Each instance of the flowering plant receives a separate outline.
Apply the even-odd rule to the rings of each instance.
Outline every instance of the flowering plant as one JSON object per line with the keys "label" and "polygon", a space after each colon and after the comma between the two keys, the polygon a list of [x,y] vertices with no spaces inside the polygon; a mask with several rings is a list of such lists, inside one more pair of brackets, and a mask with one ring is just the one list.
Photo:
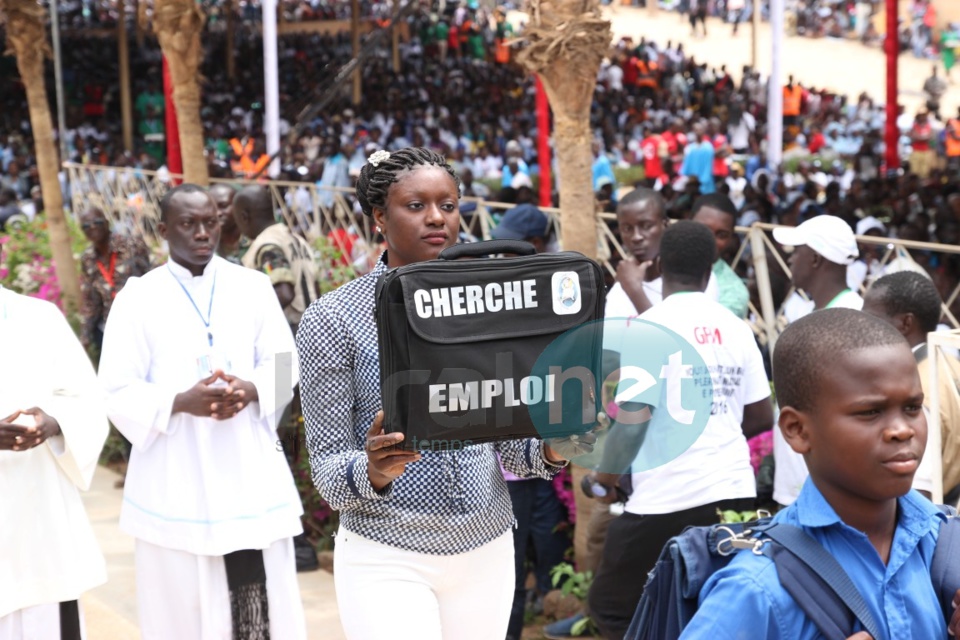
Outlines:
{"label": "flowering plant", "polygon": [[[0,284],[9,289],[22,294],[52,302],[64,311],[60,286],[55,272],[46,220],[36,219],[25,223],[16,225],[7,230],[7,235],[0,236]],[[74,221],[68,218],[68,229],[70,234],[72,251],[77,258],[87,242]]]}
{"label": "flowering plant", "polygon": [[560,501],[567,510],[568,516],[568,521],[573,525],[576,521],[576,512],[574,491],[572,485],[572,477],[569,472],[568,468],[564,468],[554,477],[552,482],[554,490]]}

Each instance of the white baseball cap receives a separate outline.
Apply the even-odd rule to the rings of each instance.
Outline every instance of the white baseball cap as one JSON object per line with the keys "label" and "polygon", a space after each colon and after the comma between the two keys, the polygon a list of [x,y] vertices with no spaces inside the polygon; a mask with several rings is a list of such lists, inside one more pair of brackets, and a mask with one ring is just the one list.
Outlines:
{"label": "white baseball cap", "polygon": [[838,217],[826,215],[822,215],[811,218],[797,227],[780,227],[773,230],[774,239],[782,245],[795,246],[807,245],[817,253],[833,263],[844,265],[852,264],[859,254],[854,233],[848,224]]}
{"label": "white baseball cap", "polygon": [[858,221],[856,228],[856,234],[859,236],[866,235],[867,232],[875,229],[880,231],[882,235],[886,235],[886,227],[880,220],[872,216],[868,216]]}

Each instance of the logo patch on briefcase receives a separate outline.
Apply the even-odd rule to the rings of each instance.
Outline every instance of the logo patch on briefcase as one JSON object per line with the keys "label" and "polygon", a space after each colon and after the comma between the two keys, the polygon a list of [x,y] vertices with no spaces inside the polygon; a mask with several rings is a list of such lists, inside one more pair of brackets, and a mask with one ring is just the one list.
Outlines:
{"label": "logo patch on briefcase", "polygon": [[579,313],[581,309],[582,300],[579,274],[571,270],[553,273],[551,282],[553,310],[556,315],[569,315]]}

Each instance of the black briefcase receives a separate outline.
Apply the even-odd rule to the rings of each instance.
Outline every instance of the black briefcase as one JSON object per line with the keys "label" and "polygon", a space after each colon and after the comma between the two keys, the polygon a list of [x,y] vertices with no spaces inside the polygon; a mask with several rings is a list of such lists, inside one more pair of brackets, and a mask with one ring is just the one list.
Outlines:
{"label": "black briefcase", "polygon": [[[599,264],[575,252],[534,255],[531,244],[514,241],[493,241],[453,246],[440,253],[439,259],[392,269],[378,280],[376,297],[384,431],[405,433],[403,448],[411,450],[454,450],[478,443],[528,437],[558,437],[587,432],[596,425],[599,402],[605,288]],[[495,254],[513,254],[519,257],[483,258]]]}

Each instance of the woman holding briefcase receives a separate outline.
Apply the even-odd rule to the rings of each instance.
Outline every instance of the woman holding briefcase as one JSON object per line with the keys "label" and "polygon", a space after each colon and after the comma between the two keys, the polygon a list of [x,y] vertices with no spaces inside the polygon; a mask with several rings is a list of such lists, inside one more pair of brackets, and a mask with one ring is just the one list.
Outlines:
{"label": "woman holding briefcase", "polygon": [[500,640],[506,633],[515,587],[514,549],[511,531],[514,521],[509,494],[498,462],[517,476],[551,478],[566,461],[537,439],[468,446],[455,450],[410,452],[394,447],[404,439],[403,433],[383,433],[377,329],[373,310],[376,281],[389,269],[432,259],[457,242],[459,227],[459,179],[443,157],[425,148],[406,148],[392,153],[376,151],[362,169],[356,189],[363,213],[373,217],[388,247],[372,272],[321,297],[305,312],[297,336],[301,373],[301,391],[314,484],[333,508],[341,512],[335,547],[335,580],[340,617],[348,638],[360,640]]}

